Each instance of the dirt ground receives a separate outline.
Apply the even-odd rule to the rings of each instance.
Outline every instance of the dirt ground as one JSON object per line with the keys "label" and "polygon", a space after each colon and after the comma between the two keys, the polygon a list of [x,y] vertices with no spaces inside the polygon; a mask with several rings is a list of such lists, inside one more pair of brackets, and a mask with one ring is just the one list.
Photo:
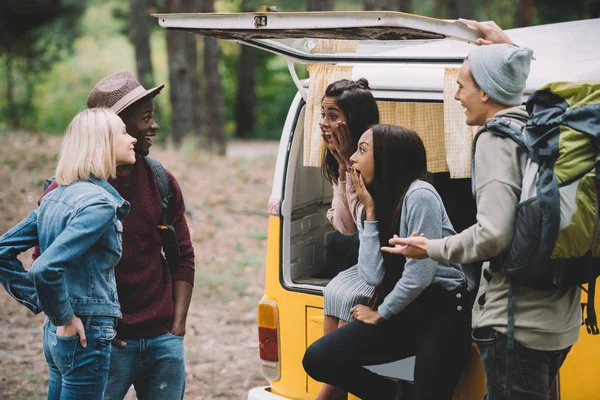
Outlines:
{"label": "dirt ground", "polygon": [[[215,157],[197,150],[191,143],[185,143],[179,151],[166,148],[152,148],[151,155],[161,161],[179,179],[189,212],[188,219],[196,255],[196,284],[188,318],[185,348],[187,378],[186,399],[243,399],[250,388],[267,383],[260,373],[256,320],[256,302],[262,297],[267,225],[267,203],[271,188],[277,143],[267,142],[233,142],[230,147],[228,157]],[[47,373],[42,348],[41,331],[44,317],[40,315],[35,316],[10,298],[4,291],[0,289],[0,399],[42,399],[46,397]],[[60,138],[39,134],[0,134],[0,235],[34,209],[46,177],[51,176],[60,144]],[[30,255],[25,253],[21,258],[28,269]],[[135,399],[134,391],[130,391],[127,399]]]}

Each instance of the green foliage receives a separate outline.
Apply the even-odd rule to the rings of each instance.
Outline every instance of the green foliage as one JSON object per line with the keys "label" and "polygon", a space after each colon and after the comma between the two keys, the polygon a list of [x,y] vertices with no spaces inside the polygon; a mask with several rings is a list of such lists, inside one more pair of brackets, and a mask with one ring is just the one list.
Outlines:
{"label": "green foliage", "polygon": [[[12,107],[22,116],[22,125],[28,128],[59,133],[63,131],[74,115],[86,106],[86,99],[93,85],[105,76],[123,69],[135,71],[135,63],[133,49],[127,37],[128,2],[119,0],[5,0],[0,5],[0,24],[3,32],[0,36],[0,130],[8,128],[8,105],[6,97],[7,68],[6,61],[11,57],[14,86],[13,93],[15,101]],[[259,50],[257,54],[256,123],[252,138],[278,139],[296,89],[284,58]],[[160,126],[159,140],[164,140],[171,130],[168,68],[166,47],[165,30],[159,27],[154,16],[152,20],[151,43],[155,82],[167,84],[166,89],[155,98]],[[226,116],[226,132],[231,137],[235,131],[235,100],[238,70],[239,44],[227,41],[219,41],[222,56],[220,66]],[[536,1],[535,24],[548,23],[587,17],[585,10],[589,0],[574,0],[568,4],[561,0]],[[494,20],[505,29],[514,27],[518,0],[475,0],[475,16],[481,20]],[[259,10],[262,6],[273,5],[281,11],[304,11],[306,0],[245,0],[248,9]],[[237,12],[242,4],[242,0],[216,0],[216,12]],[[435,15],[432,0],[413,1],[414,13],[424,15]],[[336,11],[362,9],[363,0],[335,0]],[[149,12],[158,12],[164,5],[163,0],[153,0]],[[300,78],[306,78],[306,66],[296,65]],[[439,0],[440,7],[445,6],[445,0]],[[202,41],[198,40],[200,58]]]}
{"label": "green foliage", "polygon": [[517,12],[518,0],[496,0],[492,2],[483,0],[476,1],[476,15],[478,20],[494,20],[498,25],[504,29],[508,29],[516,27],[515,17]]}
{"label": "green foliage", "polygon": [[287,61],[283,58],[264,52],[259,52],[259,64],[263,67],[258,69],[257,85],[256,130],[253,136],[268,139],[279,139],[281,135],[281,131],[285,121],[289,106],[295,95],[297,90],[290,76],[287,66]]}
{"label": "green foliage", "polygon": [[588,5],[597,0],[570,0],[568,3],[563,0],[546,0],[542,2],[537,1],[536,6],[537,6],[536,13],[534,20],[537,24],[546,23],[552,23],[575,20],[592,17],[586,14],[586,9]]}
{"label": "green foliage", "polygon": [[72,54],[74,40],[81,34],[79,21],[88,4],[88,1],[67,0],[4,0],[0,5],[0,24],[2,31],[0,38],[0,61],[2,65],[2,73],[6,86],[5,91],[6,97],[0,105],[0,114],[9,120],[13,127],[18,127],[23,124],[29,127],[35,126],[37,122],[33,102],[36,95],[36,87],[39,82],[43,82],[52,65]]}
{"label": "green foliage", "polygon": [[109,4],[98,2],[91,6],[82,18],[82,25],[86,35],[76,41],[74,48],[75,53],[72,57],[56,65],[51,71],[51,78],[39,84],[34,104],[37,110],[37,128],[45,131],[58,133],[63,132],[66,127],[75,114],[85,108],[87,97],[92,87],[103,77],[120,70],[131,70],[135,67],[133,51],[126,37],[119,35],[119,23],[111,18],[111,8]]}
{"label": "green foliage", "polygon": [[[256,103],[256,122],[254,131],[250,136],[251,138],[272,139],[279,139],[289,106],[296,92],[296,88],[289,74],[286,61],[282,58],[276,55],[262,51],[257,52]],[[225,105],[226,132],[229,137],[233,136],[235,129],[235,100],[238,69],[239,45],[233,42],[221,41],[221,70],[223,93]]]}

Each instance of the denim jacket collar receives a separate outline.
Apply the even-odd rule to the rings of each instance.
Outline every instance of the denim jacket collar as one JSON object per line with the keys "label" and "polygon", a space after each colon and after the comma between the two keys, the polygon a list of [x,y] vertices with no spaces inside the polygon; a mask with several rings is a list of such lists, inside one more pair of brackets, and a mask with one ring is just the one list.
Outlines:
{"label": "denim jacket collar", "polygon": [[130,212],[130,203],[122,198],[122,197],[112,185],[111,185],[104,179],[99,178],[92,174],[91,174],[87,180],[90,182],[99,186],[103,189],[110,195],[110,199],[117,208],[117,215],[119,219],[121,219]]}

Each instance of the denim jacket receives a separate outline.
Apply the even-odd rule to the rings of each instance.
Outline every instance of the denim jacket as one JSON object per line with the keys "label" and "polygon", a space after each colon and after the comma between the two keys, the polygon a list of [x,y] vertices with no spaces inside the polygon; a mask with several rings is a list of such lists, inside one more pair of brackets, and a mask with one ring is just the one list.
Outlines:
{"label": "denim jacket", "polygon": [[[117,294],[114,267],[120,259],[122,251],[122,219],[129,211],[129,205],[107,181],[93,177],[66,186],[61,186],[45,195],[38,210],[32,211],[28,217],[0,237],[0,282],[15,299],[35,312],[43,310],[53,325],[60,326],[70,321],[74,314],[82,316],[88,315],[121,316]],[[32,265],[27,275],[16,255],[39,243],[42,254]]]}

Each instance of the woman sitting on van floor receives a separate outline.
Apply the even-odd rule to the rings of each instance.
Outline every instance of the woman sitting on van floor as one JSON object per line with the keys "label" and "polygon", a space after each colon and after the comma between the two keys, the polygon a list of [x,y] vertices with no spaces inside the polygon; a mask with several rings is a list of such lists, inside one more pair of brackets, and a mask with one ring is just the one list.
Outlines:
{"label": "woman sitting on van floor", "polygon": [[417,133],[401,127],[389,125],[375,125],[361,136],[357,150],[351,157],[352,167],[351,174],[360,203],[357,223],[360,240],[358,271],[361,277],[367,284],[376,286],[372,299],[372,307],[358,305],[349,310],[356,320],[322,337],[307,349],[303,361],[306,372],[315,379],[349,392],[363,399],[389,400],[402,398],[403,386],[400,382],[380,376],[368,370],[363,366],[387,363],[415,355],[413,398],[425,400],[450,400],[470,353],[470,338],[471,296],[467,291],[467,281],[460,265],[451,263],[409,259],[381,252],[381,246],[388,246],[388,238],[397,232],[402,238],[418,231],[439,238],[455,234],[439,195],[433,187],[423,180],[426,173],[426,151]]}
{"label": "woman sitting on van floor", "polygon": [[347,182],[346,173],[351,166],[350,157],[356,150],[359,137],[371,126],[379,123],[379,111],[366,79],[362,78],[356,81],[344,79],[334,82],[327,87],[321,106],[321,117],[320,126],[322,133],[322,137],[326,145],[325,157],[322,169],[323,177],[333,185],[334,193],[332,207],[328,210],[327,217],[338,232],[348,235],[356,233],[357,229],[355,221],[358,202],[352,182]]}
{"label": "woman sitting on van floor", "polygon": [[[348,80],[336,81],[327,87],[322,103],[322,116],[320,124],[323,139],[326,144],[325,161],[323,165],[323,175],[333,186],[333,196],[332,205],[327,214],[328,219],[336,230],[345,235],[354,234],[357,230],[356,215],[359,204],[354,185],[347,177],[347,170],[351,167],[350,156],[356,151],[359,138],[370,126],[379,123],[379,114],[377,104],[370,90],[366,79],[360,79],[356,81]],[[327,334],[352,320],[349,310],[358,304],[367,304],[374,288],[361,280],[356,265],[341,272],[331,280],[325,289],[324,334]],[[324,385],[317,399],[322,400],[335,398],[336,388]]]}
{"label": "woman sitting on van floor", "polygon": [[[111,176],[116,176],[116,166],[135,163],[134,146],[136,139],[127,134],[124,123],[112,110],[98,108],[82,111],[73,119],[65,133],[56,172],[56,181],[60,186],[43,197],[39,208],[31,212],[28,217],[0,237],[0,280],[13,297],[37,311],[36,303],[47,316],[43,334],[43,348],[49,371],[48,399],[103,399],[106,386],[110,359],[111,340],[115,337],[117,318],[121,317],[116,285],[114,267],[120,259],[122,251],[122,219],[129,211],[129,205],[106,180]],[[17,257],[19,253],[39,243],[41,254],[32,265],[26,280],[26,272]],[[18,290],[11,283],[18,274],[22,276]]]}

